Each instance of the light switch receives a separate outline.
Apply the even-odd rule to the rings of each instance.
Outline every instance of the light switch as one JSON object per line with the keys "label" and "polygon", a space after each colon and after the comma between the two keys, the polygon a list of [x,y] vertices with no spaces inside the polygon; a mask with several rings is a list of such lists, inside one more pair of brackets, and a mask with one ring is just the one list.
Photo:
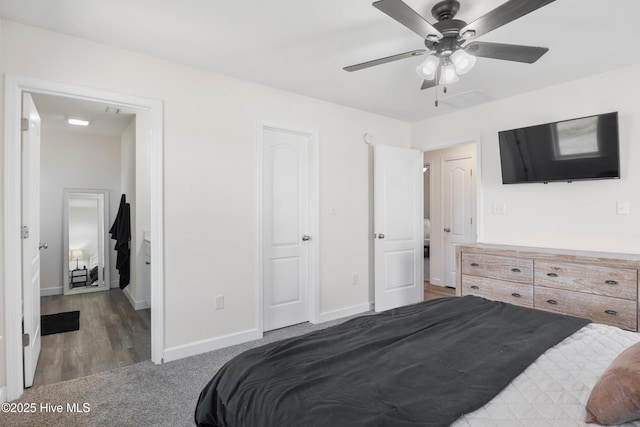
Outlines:
{"label": "light switch", "polygon": [[505,215],[506,211],[506,207],[504,203],[498,204],[499,203],[494,203],[493,206],[493,215]]}
{"label": "light switch", "polygon": [[329,207],[329,214],[331,215],[335,215],[337,214],[336,205],[333,203],[331,203]]}
{"label": "light switch", "polygon": [[630,213],[630,209],[629,202],[627,201],[617,201],[617,214],[620,215],[629,215]]}

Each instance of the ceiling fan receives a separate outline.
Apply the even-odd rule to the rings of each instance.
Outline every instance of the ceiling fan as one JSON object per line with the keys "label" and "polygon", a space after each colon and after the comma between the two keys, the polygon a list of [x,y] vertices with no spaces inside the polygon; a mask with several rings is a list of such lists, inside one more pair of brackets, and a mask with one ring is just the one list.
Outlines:
{"label": "ceiling fan", "polygon": [[483,35],[542,7],[555,0],[510,0],[470,23],[454,18],[460,7],[458,0],[445,0],[438,3],[432,8],[431,13],[438,22],[432,25],[419,14],[401,0],[378,0],[372,5],[419,35],[423,38],[426,49],[414,50],[342,68],[350,72],[406,58],[423,55],[430,52],[426,60],[417,67],[416,71],[424,79],[421,89],[428,89],[439,84],[444,85],[457,81],[460,75],[466,73],[475,65],[476,57],[481,57],[528,63],[534,63],[547,52],[549,48],[474,41],[469,40]]}

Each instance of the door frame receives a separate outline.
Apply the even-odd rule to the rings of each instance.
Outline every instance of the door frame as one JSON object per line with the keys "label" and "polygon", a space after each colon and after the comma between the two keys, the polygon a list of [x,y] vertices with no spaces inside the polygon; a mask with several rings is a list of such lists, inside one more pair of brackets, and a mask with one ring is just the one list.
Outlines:
{"label": "door frame", "polygon": [[263,193],[264,131],[271,130],[288,132],[309,137],[309,158],[308,162],[309,184],[309,234],[311,238],[309,242],[309,323],[319,323],[320,294],[319,285],[319,244],[320,240],[319,233],[319,131],[301,128],[265,120],[260,120],[257,125],[257,162],[256,166],[257,176],[257,208],[258,212],[257,219],[257,264],[256,315],[257,337],[261,338],[264,332],[263,305],[264,294],[263,267],[263,259],[264,255],[263,246]]}
{"label": "door frame", "polygon": [[[476,241],[482,241],[483,237],[483,208],[482,185],[482,149],[482,139],[480,135],[461,138],[449,141],[444,141],[431,144],[424,144],[416,148],[423,152],[423,157],[425,152],[440,150],[474,143],[476,148],[475,157],[475,214],[476,224],[475,222]],[[432,198],[430,200],[430,207],[430,211],[439,210],[442,218],[444,209],[443,194],[440,190],[440,196],[437,200]],[[432,245],[436,240],[433,236],[434,225],[432,221],[431,226],[431,239]],[[439,243],[442,250],[444,241],[444,237],[440,235]],[[444,258],[442,258],[441,267],[444,275]],[[443,174],[442,165],[439,165],[441,175]],[[442,188],[442,175],[439,182]],[[433,180],[431,180],[431,186],[433,186]],[[432,191],[430,187],[430,198]],[[440,223],[438,227],[442,228]]]}
{"label": "door frame", "polygon": [[151,267],[151,360],[157,364],[163,362],[164,340],[164,300],[163,171],[163,101],[62,83],[10,75],[6,74],[5,79],[4,128],[4,274],[3,278],[5,293],[4,305],[5,321],[5,367],[7,387],[7,400],[17,399],[24,392],[22,349],[22,299],[21,295],[22,281],[21,268],[22,264],[20,228],[21,224],[21,119],[22,92],[38,93],[113,104],[125,108],[149,112],[151,119],[150,127],[151,213],[151,231],[153,238],[151,245],[154,261]]}

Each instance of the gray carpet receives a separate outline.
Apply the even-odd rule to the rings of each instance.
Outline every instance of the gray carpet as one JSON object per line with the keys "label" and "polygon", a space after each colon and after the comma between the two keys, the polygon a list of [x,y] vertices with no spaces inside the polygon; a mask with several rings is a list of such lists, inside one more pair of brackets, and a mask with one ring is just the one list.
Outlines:
{"label": "gray carpet", "polygon": [[[199,393],[209,380],[226,361],[245,350],[281,339],[299,335],[340,323],[346,318],[318,325],[302,324],[266,333],[262,339],[159,365],[155,365],[149,361],[69,381],[27,389],[15,403],[35,403],[36,413],[0,413],[0,426],[181,426],[194,426],[193,414]],[[67,412],[67,404],[74,404],[82,410],[83,404],[88,403],[88,412]],[[47,404],[63,406],[62,413],[49,412],[41,406]]]}

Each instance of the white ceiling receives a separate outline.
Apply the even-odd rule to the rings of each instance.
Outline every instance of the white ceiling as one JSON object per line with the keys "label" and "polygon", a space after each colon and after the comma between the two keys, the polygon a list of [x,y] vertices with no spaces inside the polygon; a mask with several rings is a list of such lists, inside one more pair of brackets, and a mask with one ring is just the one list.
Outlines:
{"label": "white ceiling", "polygon": [[[456,110],[446,104],[434,107],[435,89],[419,91],[421,81],[414,70],[422,58],[411,58],[351,73],[341,70],[344,66],[425,47],[420,37],[370,5],[372,0],[109,0],[1,0],[0,14],[2,18],[77,36],[175,61],[410,122]],[[449,87],[448,97],[476,90],[497,99],[622,67],[640,63],[640,50],[636,22],[640,14],[640,0],[558,0],[549,5],[479,38],[477,40],[549,47],[550,51],[533,65],[479,58],[474,69]],[[470,22],[504,2],[504,0],[461,0],[461,9],[456,18]],[[438,0],[405,0],[410,6],[434,23],[429,11]]]}
{"label": "white ceiling", "polygon": [[[135,114],[131,112],[107,104],[71,98],[35,93],[31,95],[41,118],[42,128],[60,130],[77,133],[118,137],[122,136]],[[77,118],[91,121],[88,126],[77,126],[68,124],[67,118]]]}

